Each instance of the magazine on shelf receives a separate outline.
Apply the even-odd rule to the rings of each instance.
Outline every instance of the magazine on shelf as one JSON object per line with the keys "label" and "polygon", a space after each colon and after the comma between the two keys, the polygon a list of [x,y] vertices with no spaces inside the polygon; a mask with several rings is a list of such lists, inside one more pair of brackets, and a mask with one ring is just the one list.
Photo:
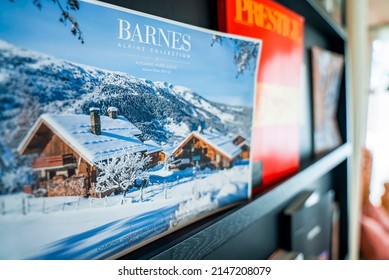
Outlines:
{"label": "magazine on shelf", "polygon": [[0,6],[0,93],[2,107],[0,121],[0,259],[108,259],[120,256],[204,217],[248,199],[251,192],[250,148],[256,73],[262,45],[261,40],[221,33],[180,23],[95,1],[1,1]]}
{"label": "magazine on shelf", "polygon": [[314,148],[315,154],[319,155],[339,146],[342,141],[338,126],[337,117],[338,102],[340,89],[341,81],[343,75],[344,59],[343,55],[326,50],[316,46],[312,48],[312,67],[313,89],[314,131]]}
{"label": "magazine on shelf", "polygon": [[223,31],[262,39],[263,45],[260,65],[258,70],[256,100],[252,137],[252,150],[253,172],[252,176],[254,193],[264,190],[268,186],[298,170],[300,158],[300,109],[302,85],[303,50],[304,46],[304,18],[278,3],[268,0],[218,0],[219,27]]}
{"label": "magazine on shelf", "polygon": [[284,250],[295,251],[300,252],[304,255],[304,259],[330,259],[332,254],[331,248],[332,244],[333,203],[334,199],[334,192],[331,190],[323,193],[312,191],[305,191],[298,195],[283,211],[281,217],[281,245]]}
{"label": "magazine on shelf", "polygon": [[269,256],[268,260],[303,260],[304,258],[303,254],[301,252],[291,251],[286,250],[282,248],[278,248]]}
{"label": "magazine on shelf", "polygon": [[316,0],[325,11],[334,19],[336,23],[342,26],[344,25],[343,18],[345,6],[345,1],[343,0]]}

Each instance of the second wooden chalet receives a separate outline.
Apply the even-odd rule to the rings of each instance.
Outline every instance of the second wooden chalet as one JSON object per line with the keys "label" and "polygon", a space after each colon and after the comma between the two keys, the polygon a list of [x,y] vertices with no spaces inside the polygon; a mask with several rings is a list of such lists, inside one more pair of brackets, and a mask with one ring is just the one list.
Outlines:
{"label": "second wooden chalet", "polygon": [[174,166],[180,168],[180,162],[185,164],[185,166],[193,166],[198,164],[201,167],[228,168],[232,166],[232,164],[235,160],[240,159],[243,151],[242,148],[234,144],[232,140],[221,134],[216,132],[210,132],[199,130],[201,131],[194,131],[177,147],[172,151],[173,162],[179,162]]}
{"label": "second wooden chalet", "polygon": [[[90,115],[70,114],[44,114],[40,116],[21,143],[17,149],[21,155],[34,154],[39,155],[32,160],[32,167],[35,172],[35,188],[47,189],[49,196],[64,195],[91,195],[90,191],[96,180],[96,169],[95,162],[109,159],[127,151],[134,153],[140,152],[153,158],[158,157],[159,150],[157,144],[147,145],[138,138],[142,133],[138,128],[125,118],[117,115],[117,109],[110,107],[108,116],[100,116],[99,108],[90,108]],[[147,167],[152,167],[153,162]]]}
{"label": "second wooden chalet", "polygon": [[147,140],[143,142],[145,143],[147,149],[147,153],[150,157],[149,167],[153,167],[158,164],[164,161],[165,159],[165,155],[161,146],[158,145],[155,141],[151,140]]}
{"label": "second wooden chalet", "polygon": [[250,155],[250,142],[246,138],[241,135],[237,135],[232,140],[234,144],[242,149],[242,152],[240,156],[243,159],[249,159]]}

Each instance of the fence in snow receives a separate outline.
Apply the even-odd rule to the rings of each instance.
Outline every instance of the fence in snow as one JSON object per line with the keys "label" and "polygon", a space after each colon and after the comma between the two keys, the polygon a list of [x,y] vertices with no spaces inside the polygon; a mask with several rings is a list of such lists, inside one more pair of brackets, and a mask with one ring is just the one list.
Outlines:
{"label": "fence in snow", "polygon": [[124,197],[122,194],[103,198],[67,197],[34,197],[23,194],[0,197],[0,215],[17,214],[27,215],[31,213],[42,213],[46,214],[54,212],[65,211],[73,211],[82,209],[107,207],[124,204],[147,201],[158,194],[162,194],[162,197],[166,199],[169,198],[169,190],[176,185],[190,180],[184,178],[174,182],[151,184],[146,188],[135,191],[128,191]]}

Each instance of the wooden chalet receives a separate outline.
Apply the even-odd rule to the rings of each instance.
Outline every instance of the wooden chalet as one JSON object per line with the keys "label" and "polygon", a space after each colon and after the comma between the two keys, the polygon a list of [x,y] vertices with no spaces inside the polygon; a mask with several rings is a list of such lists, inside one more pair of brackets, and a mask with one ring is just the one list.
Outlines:
{"label": "wooden chalet", "polygon": [[248,140],[244,137],[241,135],[237,135],[232,140],[234,144],[242,149],[242,151],[240,155],[240,158],[245,159],[249,159],[250,157],[250,144]]}
{"label": "wooden chalet", "polygon": [[242,159],[247,159],[247,161],[250,157],[250,145],[248,141],[245,141],[241,143],[237,146],[240,147],[242,151],[240,155],[241,160]]}
{"label": "wooden chalet", "polygon": [[147,149],[147,154],[150,158],[150,163],[149,161],[148,166],[149,168],[153,167],[162,162],[165,160],[165,155],[161,146],[160,146],[155,142],[152,140],[145,140],[144,143]]}
{"label": "wooden chalet", "polygon": [[238,159],[242,151],[242,149],[234,144],[232,140],[218,133],[201,131],[197,131],[191,133],[172,153],[173,160],[180,160],[185,163],[193,166],[198,164],[202,167],[227,168],[231,167],[233,162]]}
{"label": "wooden chalet", "polygon": [[[91,195],[91,189],[96,181],[96,169],[95,162],[109,159],[125,151],[147,153],[148,149],[146,145],[136,137],[141,135],[141,131],[125,118],[111,113],[107,116],[100,116],[97,108],[91,108],[91,116],[72,114],[44,114],[40,116],[21,143],[18,148],[19,154],[35,154],[39,155],[32,160],[32,167],[36,172],[35,188],[46,188],[49,196],[64,195]],[[150,150],[148,154],[153,157],[156,150],[155,146],[153,151]]]}
{"label": "wooden chalet", "polygon": [[232,141],[236,146],[237,146],[243,142],[246,141],[246,138],[240,135],[238,135],[234,137]]}

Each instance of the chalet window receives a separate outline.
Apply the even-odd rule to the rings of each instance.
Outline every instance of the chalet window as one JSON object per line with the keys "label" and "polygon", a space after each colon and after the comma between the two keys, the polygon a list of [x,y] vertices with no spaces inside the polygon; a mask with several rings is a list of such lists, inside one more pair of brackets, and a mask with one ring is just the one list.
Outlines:
{"label": "chalet window", "polygon": [[56,171],[49,171],[48,174],[48,179],[52,179],[55,175],[56,177]]}
{"label": "chalet window", "polygon": [[68,169],[68,177],[70,177],[74,175],[75,175],[75,169]]}
{"label": "chalet window", "polygon": [[201,147],[197,147],[199,148],[195,148],[194,155],[201,156],[202,155],[202,151]]}

